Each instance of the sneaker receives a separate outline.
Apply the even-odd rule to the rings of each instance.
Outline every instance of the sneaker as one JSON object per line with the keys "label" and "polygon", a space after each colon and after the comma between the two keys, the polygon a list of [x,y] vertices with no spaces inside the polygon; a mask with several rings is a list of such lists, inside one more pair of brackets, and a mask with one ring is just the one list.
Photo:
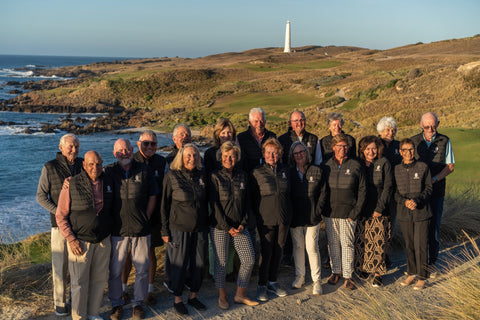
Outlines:
{"label": "sneaker", "polygon": [[267,286],[267,290],[272,293],[280,297],[282,297],[287,296],[287,292],[284,289],[280,288],[277,282],[269,282]]}
{"label": "sneaker", "polygon": [[113,307],[112,310],[110,317],[111,320],[120,320],[122,318],[123,312],[123,307],[121,306],[115,306],[117,307]]}
{"label": "sneaker", "polygon": [[99,316],[87,315],[87,319],[90,320],[103,320],[103,318]]}
{"label": "sneaker", "polygon": [[145,313],[142,307],[138,305],[133,308],[133,319],[136,320],[140,320],[145,318]]}
{"label": "sneaker", "polygon": [[206,306],[202,303],[195,297],[195,298],[190,299],[189,297],[188,302],[188,304],[192,306],[197,310],[202,311],[206,310]]}
{"label": "sneaker", "polygon": [[303,286],[305,281],[304,282],[304,277],[302,276],[297,276],[292,284],[292,288],[297,289],[303,288],[301,287]]}
{"label": "sneaker", "polygon": [[67,306],[63,307],[56,306],[55,309],[55,314],[58,316],[68,316],[70,313],[69,308]]}
{"label": "sneaker", "polygon": [[172,288],[171,290],[170,283],[166,281],[165,281],[163,281],[163,284],[168,291],[169,292],[173,294],[174,292]]}
{"label": "sneaker", "polygon": [[264,286],[259,285],[257,288],[257,295],[256,299],[259,301],[264,301],[262,302],[268,301],[267,288],[268,287]]}
{"label": "sneaker", "polygon": [[322,293],[322,288],[321,284],[319,280],[315,281],[314,281],[313,285],[312,294],[315,295],[321,295]]}
{"label": "sneaker", "polygon": [[128,304],[130,302],[130,298],[128,292],[123,292],[122,294],[122,298],[124,302],[124,304]]}
{"label": "sneaker", "polygon": [[372,283],[372,287],[381,287],[382,285],[382,277],[380,276],[374,276],[373,282]]}
{"label": "sneaker", "polygon": [[188,315],[188,311],[183,302],[177,302],[179,303],[174,303],[174,308],[177,313],[181,315]]}
{"label": "sneaker", "polygon": [[145,303],[150,306],[153,306],[157,304],[157,301],[152,292],[148,292],[147,298],[145,299]]}

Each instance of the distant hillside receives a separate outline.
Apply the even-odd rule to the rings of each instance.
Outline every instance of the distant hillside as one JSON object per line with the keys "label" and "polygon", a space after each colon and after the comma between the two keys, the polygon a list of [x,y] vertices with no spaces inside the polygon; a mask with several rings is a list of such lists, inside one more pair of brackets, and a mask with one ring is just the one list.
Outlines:
{"label": "distant hillside", "polygon": [[263,107],[267,112],[268,126],[276,132],[285,130],[289,112],[297,108],[306,112],[311,131],[323,136],[326,132],[326,114],[335,110],[343,113],[347,121],[346,130],[357,136],[374,132],[377,120],[386,114],[395,117],[402,132],[408,133],[417,129],[420,115],[429,109],[440,116],[443,126],[470,128],[480,128],[480,91],[480,36],[469,38],[448,40],[425,44],[414,44],[386,50],[373,50],[353,47],[313,46],[295,48],[293,53],[284,54],[281,48],[254,49],[241,52],[223,53],[195,59],[175,58],[157,58],[100,63],[49,70],[43,73],[78,77],[73,80],[62,82],[43,81],[32,85],[32,92],[23,94],[7,103],[26,109],[65,107],[94,111],[112,111],[122,109],[142,110],[129,125],[169,130],[178,122],[184,122],[199,130],[212,123],[220,116],[228,116],[242,130],[247,126],[246,115],[250,107]]}

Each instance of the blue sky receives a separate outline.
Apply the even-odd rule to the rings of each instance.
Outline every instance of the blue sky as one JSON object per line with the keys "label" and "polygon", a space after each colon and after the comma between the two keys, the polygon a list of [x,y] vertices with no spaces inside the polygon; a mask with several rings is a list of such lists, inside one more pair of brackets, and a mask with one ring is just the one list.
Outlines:
{"label": "blue sky", "polygon": [[395,1],[385,0],[275,0],[243,0],[239,1],[221,0],[204,1],[170,0],[80,0],[0,0],[0,54],[68,55],[81,56],[158,57],[168,56],[195,57],[218,53],[268,47],[282,47],[284,43],[285,23],[290,19],[292,28],[292,46],[317,45],[357,46],[375,49],[385,49],[420,42],[425,43],[447,39],[468,37],[480,33],[480,0],[399,0]]}

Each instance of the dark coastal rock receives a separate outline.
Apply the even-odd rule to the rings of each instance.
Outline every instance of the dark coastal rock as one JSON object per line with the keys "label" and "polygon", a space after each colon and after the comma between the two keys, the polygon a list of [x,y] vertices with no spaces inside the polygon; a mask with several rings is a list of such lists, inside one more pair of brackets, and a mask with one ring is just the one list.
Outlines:
{"label": "dark coastal rock", "polygon": [[28,134],[34,134],[32,133],[37,132],[33,130],[29,127],[25,128],[21,133]]}
{"label": "dark coastal rock", "polygon": [[10,94],[19,94],[23,93],[23,91],[16,89],[12,90],[11,90],[6,93]]}
{"label": "dark coastal rock", "polygon": [[17,81],[9,81],[5,84],[8,86],[17,86],[21,85],[21,83]]}
{"label": "dark coastal rock", "polygon": [[8,126],[17,125],[17,123],[10,121],[5,122],[0,120],[0,126]]}
{"label": "dark coastal rock", "polygon": [[44,133],[55,133],[56,131],[57,126],[55,125],[45,125],[41,127],[40,131]]}

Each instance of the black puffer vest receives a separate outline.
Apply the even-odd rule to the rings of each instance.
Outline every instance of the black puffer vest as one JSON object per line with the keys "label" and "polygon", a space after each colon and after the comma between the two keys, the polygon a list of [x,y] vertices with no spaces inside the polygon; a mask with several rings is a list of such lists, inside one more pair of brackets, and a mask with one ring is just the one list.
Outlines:
{"label": "black puffer vest", "polygon": [[[290,127],[289,130],[278,138],[279,141],[282,145],[283,149],[283,153],[282,160],[283,158],[283,163],[288,164],[289,153],[291,145],[296,141],[300,141],[295,131]],[[306,131],[303,132],[302,140],[303,144],[307,147],[309,151],[311,156],[311,160],[313,161],[315,157],[318,140],[317,136]]]}
{"label": "black puffer vest", "polygon": [[[262,147],[258,144],[257,140],[253,137],[250,131],[250,126],[247,130],[241,133],[237,137],[238,141],[241,148],[241,168],[248,173],[252,171],[256,167],[264,163],[262,151]],[[265,129],[265,133],[263,138],[261,142],[263,144],[267,139],[272,138],[276,138],[275,133]]]}
{"label": "black puffer vest", "polygon": [[[446,149],[449,139],[448,137],[437,132],[435,138],[429,147],[425,141],[422,133],[416,135],[411,138],[415,145],[415,158],[420,161],[425,162],[429,167],[431,176],[434,177],[444,169],[446,165],[445,163]],[[446,179],[443,179],[433,184],[432,197],[444,197],[445,195]]]}
{"label": "black puffer vest", "polygon": [[105,173],[112,179],[114,196],[113,210],[114,222],[112,233],[113,236],[132,237],[145,236],[150,234],[150,230],[148,218],[146,211],[149,197],[149,190],[148,169],[146,165],[133,160],[129,172],[129,177],[125,179],[125,174],[117,162],[105,167]]}
{"label": "black puffer vest", "polygon": [[[332,142],[333,136],[330,134],[321,139],[320,142],[322,153],[323,161],[325,161],[333,157],[334,154],[332,146]],[[346,134],[344,135],[347,137],[348,151],[348,155],[347,153],[348,158],[356,158],[356,142],[354,138],[350,135]]]}
{"label": "black puffer vest", "polygon": [[257,225],[271,226],[280,225],[290,225],[292,217],[292,208],[290,194],[291,189],[288,169],[288,165],[278,164],[275,172],[269,164],[266,163],[261,166],[256,168],[252,173],[251,192],[253,211],[256,215]]}
{"label": "black puffer vest", "polygon": [[[396,192],[395,197],[397,204],[397,219],[400,221],[422,221],[431,217],[431,214],[429,206],[429,199],[432,191],[431,176],[428,167],[424,162],[416,161],[407,165],[403,163],[396,166],[395,167]],[[412,199],[417,203],[417,208],[413,211],[405,207],[405,200]]]}
{"label": "black puffer vest", "polygon": [[365,204],[361,216],[365,218],[371,217],[374,211],[380,213],[384,216],[389,216],[390,214],[389,209],[394,189],[393,172],[392,167],[387,158],[383,157],[372,162],[369,167],[363,166],[365,167],[367,186],[367,195]]}
{"label": "black puffer vest", "polygon": [[78,239],[94,243],[100,242],[110,234],[113,221],[111,214],[111,209],[113,198],[113,187],[109,178],[103,174],[98,178],[102,180],[103,194],[103,205],[102,209],[97,215],[94,201],[94,197],[91,182],[85,171],[73,177],[70,181],[70,188],[71,204],[69,218],[72,228],[72,230]]}
{"label": "black puffer vest", "polygon": [[[50,198],[55,205],[59,204],[58,203],[58,199],[63,185],[64,180],[72,175],[70,168],[66,159],[61,152],[57,152],[55,159],[50,161],[45,164],[45,167],[47,171],[48,179],[50,183]],[[83,158],[75,158],[73,166],[73,177],[81,172],[82,172],[83,162]],[[50,212],[51,219],[51,223],[52,227],[58,227],[56,221],[55,216],[55,212]]]}

